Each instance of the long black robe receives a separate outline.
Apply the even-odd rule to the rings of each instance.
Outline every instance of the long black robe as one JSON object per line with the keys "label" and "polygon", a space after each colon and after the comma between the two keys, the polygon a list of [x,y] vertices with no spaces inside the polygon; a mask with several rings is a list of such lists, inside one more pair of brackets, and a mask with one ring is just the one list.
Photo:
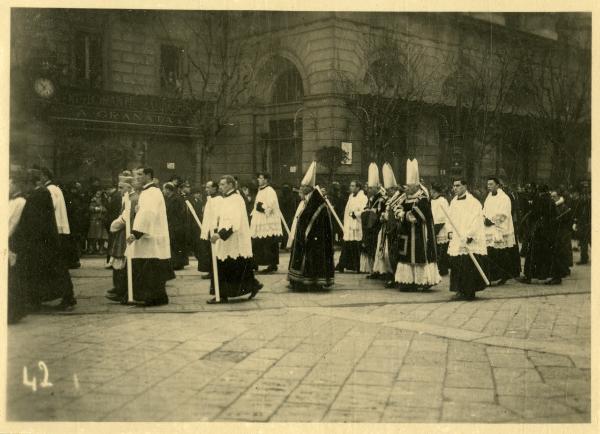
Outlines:
{"label": "long black robe", "polygon": [[425,264],[437,262],[436,241],[431,208],[428,198],[423,195],[415,199],[408,199],[401,205],[405,213],[410,212],[417,220],[415,224],[410,223],[406,218],[400,222],[396,239],[395,248],[397,254],[398,262],[413,264]]}
{"label": "long black robe", "polygon": [[377,194],[369,198],[365,209],[361,215],[361,219],[363,234],[361,246],[361,254],[367,257],[371,264],[374,262],[377,245],[377,238],[382,225],[380,217],[385,208],[385,200],[381,194],[377,192]]}
{"label": "long black robe", "polygon": [[334,283],[333,238],[333,227],[330,212],[323,198],[319,192],[313,191],[304,209],[298,218],[293,243],[291,249],[291,254],[288,271],[288,279],[292,285],[302,287],[329,286]]}
{"label": "long black robe", "polygon": [[525,258],[524,272],[525,278],[543,280],[548,278],[559,277],[559,271],[557,265],[557,257],[555,249],[556,245],[556,223],[557,211],[554,203],[548,193],[540,193],[533,201],[531,213],[531,220],[532,224],[531,231],[529,235],[528,246]]}
{"label": "long black robe", "polygon": [[556,253],[556,257],[557,275],[562,278],[568,276],[570,273],[570,268],[573,264],[573,256],[571,240],[572,238],[572,234],[573,214],[571,209],[564,203],[557,206],[555,251]]}
{"label": "long black robe", "polygon": [[187,222],[186,218],[187,210],[187,206],[183,198],[179,193],[175,192],[169,197],[165,199],[171,251],[171,262],[174,270],[179,270],[189,264],[186,242]]}
{"label": "long black robe", "polygon": [[43,302],[57,299],[64,296],[71,297],[73,293],[73,286],[66,263],[61,257],[59,238],[51,195],[45,187],[38,187],[31,192],[24,207],[19,225],[11,238],[13,251],[17,254],[18,261],[18,272],[21,284],[26,285],[30,303],[36,307]]}

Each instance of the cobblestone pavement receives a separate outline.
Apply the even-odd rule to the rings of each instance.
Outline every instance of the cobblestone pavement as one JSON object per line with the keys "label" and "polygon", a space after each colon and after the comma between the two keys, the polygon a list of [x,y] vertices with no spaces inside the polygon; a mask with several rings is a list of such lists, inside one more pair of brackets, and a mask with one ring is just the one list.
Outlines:
{"label": "cobblestone pavement", "polygon": [[[109,421],[400,422],[590,422],[590,266],[573,267],[573,275],[559,286],[511,284],[485,290],[475,302],[450,301],[447,280],[430,292],[402,293],[355,274],[337,275],[335,290],[319,293],[295,293],[286,289],[285,272],[259,277],[266,285],[255,300],[216,306],[206,306],[208,282],[199,279],[193,264],[167,287],[172,303],[166,307],[134,308],[110,303],[102,297],[111,284],[110,271],[103,269],[101,259],[85,259],[82,269],[72,272],[79,302],[76,310],[68,314],[45,313],[28,317],[21,323],[8,328],[8,373],[7,420]],[[23,367],[27,367],[28,379],[36,377],[37,391],[23,384]],[[37,362],[44,361],[52,386],[43,387],[43,372]]]}

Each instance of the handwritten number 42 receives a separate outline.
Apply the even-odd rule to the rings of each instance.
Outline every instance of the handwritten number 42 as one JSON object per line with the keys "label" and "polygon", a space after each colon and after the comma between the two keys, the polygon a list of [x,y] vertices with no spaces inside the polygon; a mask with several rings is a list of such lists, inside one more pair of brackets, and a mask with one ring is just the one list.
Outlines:
{"label": "handwritten number 42", "polygon": [[[42,388],[52,387],[53,385],[49,380],[49,376],[48,369],[44,361],[38,361],[38,367],[43,373],[43,380],[39,383],[39,387]],[[23,385],[31,387],[34,392],[37,391],[37,378],[34,376],[30,381],[28,375],[27,367],[23,367]]]}

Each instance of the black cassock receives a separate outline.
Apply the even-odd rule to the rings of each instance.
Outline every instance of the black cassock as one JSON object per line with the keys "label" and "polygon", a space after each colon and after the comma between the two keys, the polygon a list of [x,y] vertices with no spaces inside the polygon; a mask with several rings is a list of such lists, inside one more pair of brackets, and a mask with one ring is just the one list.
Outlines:
{"label": "black cassock", "polygon": [[313,191],[304,209],[298,218],[296,229],[292,246],[288,272],[288,279],[294,287],[319,287],[332,285],[334,281],[333,238],[333,227],[330,212],[323,198],[319,192]]}
{"label": "black cassock", "polygon": [[20,282],[27,291],[29,301],[34,307],[45,301],[51,301],[72,293],[73,287],[66,262],[61,257],[60,243],[54,211],[54,207],[50,193],[45,187],[38,187],[29,194],[21,216],[20,222],[11,239],[11,248],[17,255],[16,273]]}
{"label": "black cassock", "polygon": [[556,232],[555,248],[556,258],[556,272],[557,276],[562,278],[568,276],[570,273],[570,268],[573,264],[573,256],[571,240],[572,236],[573,214],[571,209],[565,204],[557,205]]}
{"label": "black cassock", "polygon": [[366,256],[373,263],[376,251],[378,235],[382,225],[380,217],[385,209],[385,200],[381,194],[377,192],[377,194],[369,198],[365,209],[361,215],[361,219],[363,234],[361,245],[361,254]]}
{"label": "black cassock", "polygon": [[186,218],[187,206],[182,196],[177,193],[173,193],[168,199],[167,197],[165,201],[170,240],[171,254],[171,262],[174,270],[179,270],[189,264],[186,242],[187,222]]}
{"label": "black cassock", "polygon": [[558,265],[558,259],[556,249],[556,237],[557,213],[556,206],[548,193],[542,193],[534,198],[532,206],[530,220],[532,225],[528,240],[525,257],[524,274],[526,278],[543,280],[555,277],[560,277],[560,271]]}

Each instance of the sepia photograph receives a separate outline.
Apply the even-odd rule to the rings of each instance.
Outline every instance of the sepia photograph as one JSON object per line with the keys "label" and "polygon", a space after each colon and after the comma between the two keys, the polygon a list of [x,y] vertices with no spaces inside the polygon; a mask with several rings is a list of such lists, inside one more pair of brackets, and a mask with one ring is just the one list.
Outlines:
{"label": "sepia photograph", "polygon": [[592,11],[523,12],[405,11],[347,11],[156,9],[11,7],[5,47],[9,58],[8,145],[7,261],[2,304],[6,306],[5,422],[196,422],[251,423],[242,429],[257,431],[258,423],[423,424],[591,424],[597,416],[592,409],[592,253]]}

